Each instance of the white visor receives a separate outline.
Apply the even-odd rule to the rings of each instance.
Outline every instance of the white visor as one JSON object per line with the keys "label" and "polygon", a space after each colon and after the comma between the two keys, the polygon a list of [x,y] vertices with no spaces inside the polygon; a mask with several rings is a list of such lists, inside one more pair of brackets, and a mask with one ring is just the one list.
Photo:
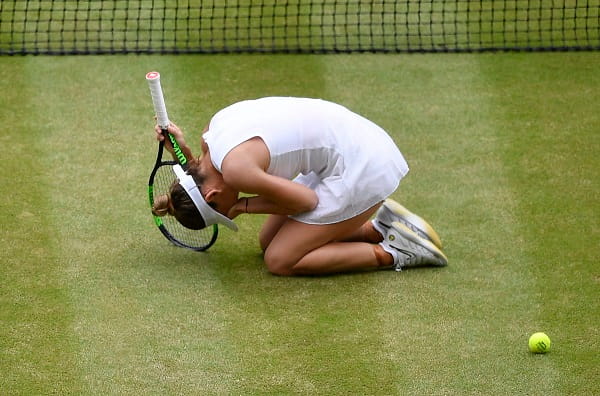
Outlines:
{"label": "white visor", "polygon": [[216,224],[222,224],[235,231],[239,231],[237,225],[230,219],[218,212],[208,205],[202,196],[192,176],[187,174],[180,165],[174,165],[173,169],[179,180],[179,182],[183,187],[194,203],[205,223],[208,226]]}

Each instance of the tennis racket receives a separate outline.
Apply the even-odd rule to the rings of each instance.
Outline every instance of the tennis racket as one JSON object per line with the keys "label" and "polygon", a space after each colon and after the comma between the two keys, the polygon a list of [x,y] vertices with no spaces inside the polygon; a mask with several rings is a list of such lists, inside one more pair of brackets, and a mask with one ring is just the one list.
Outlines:
{"label": "tennis racket", "polygon": [[[172,184],[177,178],[172,165],[180,164],[185,171],[188,167],[187,160],[174,137],[167,130],[169,121],[160,81],[160,74],[156,72],[150,72],[146,74],[146,79],[149,85],[157,121],[165,136],[172,144],[177,161],[170,159],[163,159],[164,141],[159,142],[158,151],[154,167],[150,175],[148,183],[148,192],[150,207],[154,205],[154,197],[168,193]],[[214,244],[218,235],[218,225],[214,225],[200,230],[191,230],[182,225],[172,216],[166,216],[162,217],[153,215],[155,224],[164,236],[175,245],[196,251],[204,251]]]}

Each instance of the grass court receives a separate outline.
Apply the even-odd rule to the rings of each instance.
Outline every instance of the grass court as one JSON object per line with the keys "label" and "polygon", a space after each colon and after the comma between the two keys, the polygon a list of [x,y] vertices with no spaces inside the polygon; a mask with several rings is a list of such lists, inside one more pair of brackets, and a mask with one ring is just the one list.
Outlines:
{"label": "grass court", "polygon": [[[600,158],[600,53],[594,52],[409,55],[200,55],[162,56],[0,57],[2,163],[0,205],[3,218],[0,234],[0,393],[10,395],[59,394],[146,394],[493,395],[594,395],[600,387],[599,270]],[[213,113],[234,101],[272,95],[318,97],[342,104],[376,122],[391,134],[412,168],[393,197],[428,220],[441,235],[449,267],[319,277],[283,278],[270,275],[263,266],[256,236],[264,216],[238,217],[239,234],[221,227],[218,242],[205,254],[172,247],[156,230],[147,204],[146,181],[154,162],[153,109],[144,75],[151,70],[160,71],[170,118],[182,127],[196,153],[200,132]],[[553,341],[551,352],[543,356],[528,353],[527,338],[536,331],[545,331]]]}

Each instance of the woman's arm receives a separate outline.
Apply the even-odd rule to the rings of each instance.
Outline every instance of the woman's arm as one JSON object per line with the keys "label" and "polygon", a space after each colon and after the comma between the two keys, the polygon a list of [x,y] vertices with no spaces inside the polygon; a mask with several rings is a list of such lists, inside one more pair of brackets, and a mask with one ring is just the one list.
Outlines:
{"label": "woman's arm", "polygon": [[287,179],[271,175],[265,172],[269,165],[270,155],[263,141],[259,138],[255,138],[238,146],[227,155],[222,164],[222,173],[226,184],[239,191],[257,195],[253,197],[240,199],[234,206],[229,214],[234,215],[246,212],[246,204],[248,204],[248,212],[255,213],[294,215],[312,210],[318,205],[318,197],[314,191],[305,186]]}
{"label": "woman's arm", "polygon": [[[256,196],[240,198],[230,211],[229,216],[233,218],[242,213],[269,214],[294,215],[309,211],[315,208],[318,203],[318,198],[315,192],[307,187],[289,180],[274,176],[270,176],[275,180],[266,181],[263,189],[257,184],[252,186],[248,186],[242,191],[257,195]],[[246,180],[256,180],[255,178],[246,176]]]}

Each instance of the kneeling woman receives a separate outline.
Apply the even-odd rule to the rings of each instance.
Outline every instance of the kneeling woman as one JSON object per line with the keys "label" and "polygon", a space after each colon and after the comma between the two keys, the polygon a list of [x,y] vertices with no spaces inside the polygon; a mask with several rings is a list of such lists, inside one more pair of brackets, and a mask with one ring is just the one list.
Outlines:
{"label": "kneeling woman", "polygon": [[[196,159],[185,142],[182,131],[172,123],[168,129],[178,142],[190,163],[188,174],[198,186],[203,200],[222,216],[210,216],[212,220],[232,227],[231,219],[246,213],[270,214],[260,232],[259,240],[268,270],[276,275],[316,275],[375,269],[428,265],[443,266],[447,264],[438,235],[426,222],[387,197],[394,192],[408,171],[407,163],[393,141],[384,130],[372,122],[340,105],[317,99],[282,97],[269,97],[233,104],[220,111],[212,118],[203,135],[201,143],[202,155]],[[182,187],[176,182],[167,198],[155,201],[154,214],[172,214],[185,226],[198,229],[209,225],[188,195],[181,193]],[[158,126],[154,129],[158,140],[164,139]],[[240,193],[252,196],[239,198]],[[172,153],[172,148],[167,142],[166,146]]]}

